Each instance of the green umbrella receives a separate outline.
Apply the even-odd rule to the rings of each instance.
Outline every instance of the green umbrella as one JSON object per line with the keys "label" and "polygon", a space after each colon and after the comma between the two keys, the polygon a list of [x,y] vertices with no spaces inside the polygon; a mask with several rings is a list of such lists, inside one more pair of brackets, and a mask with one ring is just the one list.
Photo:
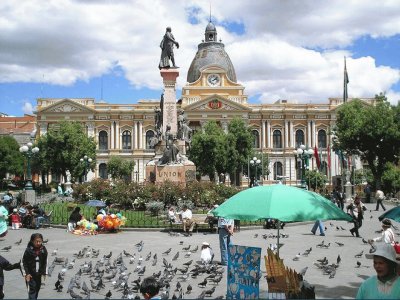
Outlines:
{"label": "green umbrella", "polygon": [[400,222],[400,206],[397,206],[387,211],[379,217],[380,222],[381,221],[385,218],[391,219],[397,222]]}
{"label": "green umbrella", "polygon": [[[295,187],[279,184],[274,185],[253,187],[240,192],[230,198],[213,211],[213,215],[230,219],[245,220],[253,221],[257,220],[270,218],[278,220],[278,225],[277,244],[279,245],[279,234],[280,222],[294,222],[324,220],[339,220],[352,221],[351,217],[340,209],[327,199],[316,193]],[[279,254],[279,247],[278,245],[278,256]]]}
{"label": "green umbrella", "polygon": [[255,221],[256,220],[271,218],[276,219],[282,222],[294,222],[324,220],[339,220],[352,221],[352,217],[345,213],[330,201],[322,196],[316,193],[295,187],[279,184],[274,185],[253,187],[240,192],[230,198],[213,211],[214,215],[224,217],[231,219]]}

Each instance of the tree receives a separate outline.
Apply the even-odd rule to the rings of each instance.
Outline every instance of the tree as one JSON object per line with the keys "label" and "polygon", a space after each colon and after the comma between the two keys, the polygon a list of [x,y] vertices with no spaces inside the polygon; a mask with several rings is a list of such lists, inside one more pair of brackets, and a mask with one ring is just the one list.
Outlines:
{"label": "tree", "polygon": [[375,105],[370,105],[357,99],[342,105],[337,111],[337,122],[333,132],[334,136],[334,150],[338,149],[344,151],[348,154],[359,155],[361,159],[366,161],[373,175],[377,189],[381,184],[381,179],[387,162],[397,163],[399,158],[400,140],[400,113],[398,107],[391,107],[384,95],[380,94],[375,96]]}
{"label": "tree", "polygon": [[135,164],[133,161],[129,161],[118,156],[111,156],[109,160],[107,165],[107,169],[112,179],[122,179],[132,174]]}
{"label": "tree", "polygon": [[247,167],[247,161],[252,153],[253,140],[253,136],[247,124],[241,119],[235,118],[229,123],[228,128],[228,135],[227,139],[228,141],[228,162],[227,166],[229,169],[231,177],[231,183],[238,185],[240,182],[240,175],[242,171],[243,166],[246,165]]}
{"label": "tree", "polygon": [[20,175],[24,174],[24,159],[23,155],[19,151],[19,145],[17,141],[13,137],[9,136],[1,136],[0,139],[0,180],[6,177],[6,174],[9,173],[13,175]]}
{"label": "tree", "polygon": [[203,175],[208,175],[211,181],[215,181],[215,173],[225,173],[226,169],[227,154],[226,151],[226,135],[220,126],[214,121],[210,121],[205,124],[204,131],[197,133],[193,136],[189,155],[189,159],[194,162],[199,172]]}
{"label": "tree", "polygon": [[382,183],[384,187],[385,192],[387,193],[391,193],[396,194],[400,189],[400,167],[395,165],[392,163],[387,163],[386,166],[385,170],[382,177]]}
{"label": "tree", "polygon": [[86,155],[92,159],[91,165],[88,167],[92,168],[95,164],[96,152],[96,143],[93,137],[88,137],[82,125],[77,122],[60,122],[59,126],[50,128],[47,133],[39,138],[38,143],[40,157],[39,160],[40,165],[45,172],[50,170],[55,173],[63,175],[66,181],[66,171],[69,170],[72,177],[76,179],[82,176],[85,168],[84,164],[79,161]]}
{"label": "tree", "polygon": [[325,189],[325,185],[328,181],[327,176],[321,173],[317,170],[306,170],[305,175],[305,179],[310,189],[312,189],[315,191],[321,191],[321,192]]}

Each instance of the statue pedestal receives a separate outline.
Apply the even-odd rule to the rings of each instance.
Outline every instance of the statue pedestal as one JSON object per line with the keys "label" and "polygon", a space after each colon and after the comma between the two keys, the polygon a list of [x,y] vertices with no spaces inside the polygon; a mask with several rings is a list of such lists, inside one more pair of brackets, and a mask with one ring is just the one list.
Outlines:
{"label": "statue pedestal", "polygon": [[196,168],[192,161],[187,160],[181,163],[176,163],[159,166],[157,164],[158,160],[151,160],[146,166],[146,179],[149,181],[153,181],[156,183],[161,183],[167,180],[172,182],[184,185],[189,182],[196,181]]}
{"label": "statue pedestal", "polygon": [[22,200],[25,202],[29,202],[31,204],[36,204],[36,195],[35,190],[25,190],[23,194],[24,199]]}
{"label": "statue pedestal", "polygon": [[348,182],[344,185],[345,189],[345,193],[346,197],[345,202],[350,202],[352,197],[352,189],[353,185],[349,182]]}
{"label": "statue pedestal", "polygon": [[178,128],[177,127],[177,120],[176,97],[176,79],[179,75],[179,70],[176,68],[164,68],[159,71],[163,79],[164,89],[164,98],[162,112],[163,110],[163,129],[162,133],[165,134],[166,127],[168,124],[171,128],[170,133],[176,136]]}

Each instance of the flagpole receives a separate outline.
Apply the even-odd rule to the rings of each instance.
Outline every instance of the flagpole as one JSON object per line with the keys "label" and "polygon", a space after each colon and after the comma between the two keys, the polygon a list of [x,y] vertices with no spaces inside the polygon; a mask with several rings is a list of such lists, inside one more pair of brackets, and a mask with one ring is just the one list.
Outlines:
{"label": "flagpole", "polygon": [[348,74],[347,72],[346,61],[346,57],[344,57],[344,79],[343,96],[343,103],[346,103],[348,99],[348,91],[347,86],[349,82]]}

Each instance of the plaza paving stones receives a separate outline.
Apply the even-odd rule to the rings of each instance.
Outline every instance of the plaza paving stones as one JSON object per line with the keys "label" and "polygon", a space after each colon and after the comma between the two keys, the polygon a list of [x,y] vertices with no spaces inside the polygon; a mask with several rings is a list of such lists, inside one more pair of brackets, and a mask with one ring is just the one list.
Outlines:
{"label": "plaza paving stones", "polygon": [[[139,256],[142,256],[146,270],[142,278],[162,270],[163,257],[174,267],[182,268],[184,263],[193,260],[190,270],[195,262],[200,260],[200,251],[201,243],[205,241],[209,242],[215,253],[215,257],[218,262],[220,258],[218,235],[214,234],[194,233],[192,237],[172,236],[167,232],[153,231],[124,231],[113,234],[102,234],[95,236],[78,236],[66,233],[65,229],[55,228],[47,228],[38,230],[48,241],[46,245],[49,253],[49,264],[56,257],[65,257],[71,261],[76,253],[84,248],[100,250],[98,258],[87,257],[75,258],[74,268],[65,270],[62,292],[56,292],[55,283],[62,266],[56,265],[51,277],[48,277],[39,294],[39,299],[70,299],[71,297],[66,291],[71,278],[86,264],[92,261],[93,265],[105,255],[112,253],[111,262],[125,250],[132,254],[136,253],[136,260],[130,265],[130,258],[122,254],[124,263],[127,268],[126,274],[130,273],[128,283],[132,286],[132,282],[139,277],[135,270],[137,266]],[[363,254],[359,259],[354,256],[361,252],[368,253],[370,247],[359,238],[352,237],[349,231],[353,224],[341,221],[325,221],[326,236],[312,235],[311,230],[313,223],[300,223],[288,225],[280,232],[289,236],[280,240],[283,245],[280,250],[280,254],[284,261],[285,265],[298,271],[308,266],[305,278],[310,284],[315,286],[316,298],[321,299],[349,299],[354,298],[361,283],[367,278],[375,273],[371,260],[366,259]],[[9,252],[1,251],[0,254],[13,263],[20,259],[29,240],[30,236],[36,230],[23,229],[16,231],[10,230],[7,236],[0,240],[0,249],[9,246],[13,246]],[[276,230],[255,229],[249,230],[242,229],[233,236],[233,244],[261,247],[264,255],[268,246],[272,243],[276,243],[276,238],[268,237],[264,240],[263,235],[276,235]],[[18,270],[4,271],[5,277],[5,285],[4,290],[6,299],[27,299],[27,293],[24,281]],[[170,285],[170,298],[178,293],[175,289],[178,280],[185,293],[189,283],[193,288],[191,294],[183,294],[184,299],[193,299],[198,297],[203,290],[210,289],[215,285],[208,283],[204,289],[197,285],[209,274],[203,274],[194,279],[190,277],[184,281],[178,271]],[[366,204],[368,209],[365,213],[364,225],[360,230],[361,236],[367,239],[380,235],[374,231],[381,229],[378,217],[383,211],[374,212],[375,204]],[[330,263],[336,263],[338,255],[342,258],[334,278],[324,275],[321,269],[314,265],[318,259],[327,258]],[[104,280],[105,287],[99,291],[91,292],[90,299],[104,299],[106,294],[110,290],[112,294],[111,299],[119,299],[123,296],[121,289],[114,289],[111,282]],[[225,295],[226,289],[226,275],[224,271],[224,277],[217,286],[211,298]],[[267,282],[263,275],[260,281],[260,297],[266,298]],[[82,274],[81,279],[81,285],[91,286],[90,280],[97,283],[93,276]],[[190,245],[192,248],[199,245],[199,250],[186,257],[187,251],[181,249]],[[310,255],[306,256],[300,255],[298,260],[294,259],[298,253],[302,253],[312,247]],[[86,298],[81,289],[73,288],[74,293]],[[140,253],[135,245],[143,240],[143,248]],[[331,245],[327,248],[315,247],[322,242]],[[154,253],[158,257],[156,265],[152,266]],[[265,262],[262,258],[261,268],[265,276]],[[173,261],[172,257],[179,251],[179,258]],[[145,261],[146,256],[151,252],[151,257],[150,261]],[[161,254],[172,247],[168,255]],[[52,257],[52,252],[57,249],[57,255]],[[14,244],[22,238],[21,245]],[[357,268],[357,261],[362,264]],[[131,297],[139,294],[133,293]],[[343,246],[336,244],[341,242]],[[105,272],[104,276],[110,275]],[[341,225],[345,230],[340,229]]]}

